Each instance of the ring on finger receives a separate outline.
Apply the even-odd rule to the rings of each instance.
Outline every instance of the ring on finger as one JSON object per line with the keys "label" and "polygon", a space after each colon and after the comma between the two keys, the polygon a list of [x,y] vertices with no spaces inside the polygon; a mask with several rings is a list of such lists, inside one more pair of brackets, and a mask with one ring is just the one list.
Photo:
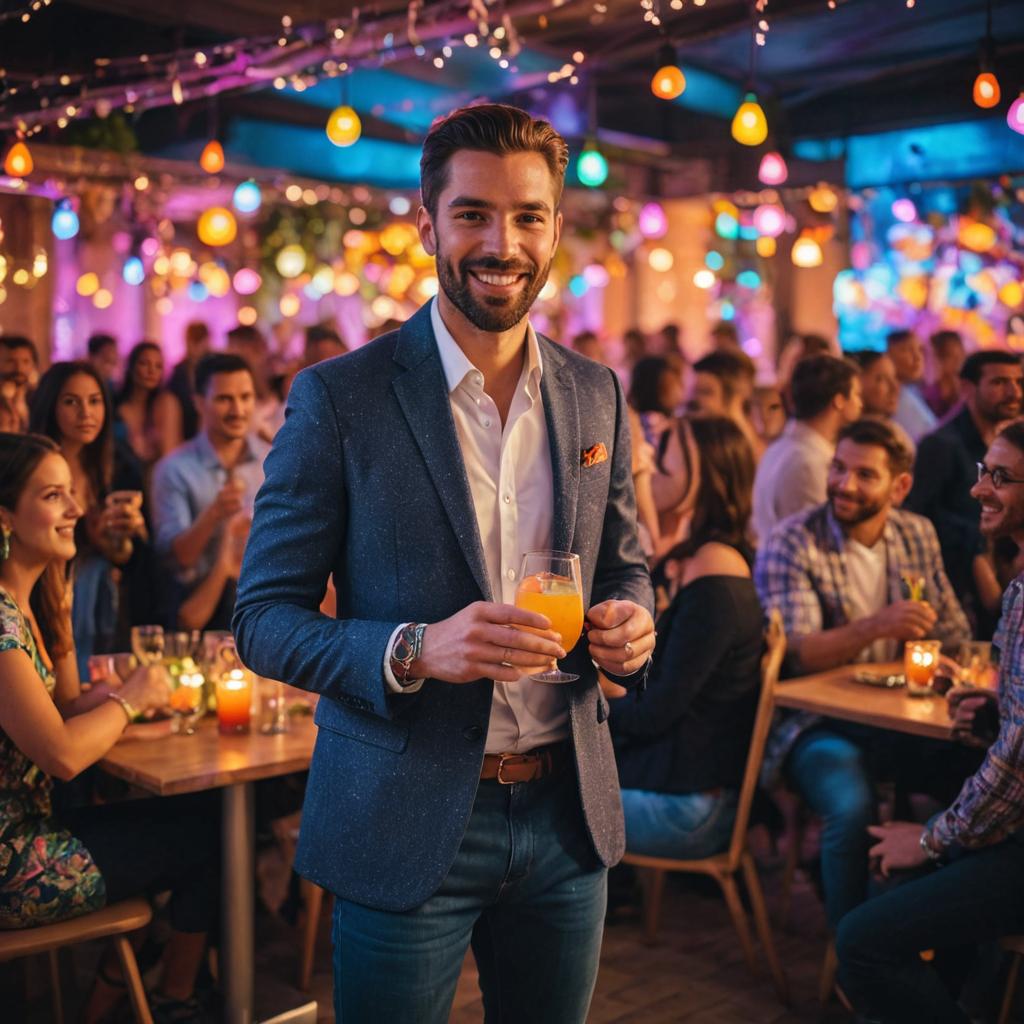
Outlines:
{"label": "ring on finger", "polygon": [[503,652],[503,657],[501,663],[502,667],[510,668],[514,667],[511,661],[512,653],[510,648],[506,647]]}
{"label": "ring on finger", "polygon": [[631,659],[634,655],[634,651],[631,642],[627,641],[623,647],[627,660]]}

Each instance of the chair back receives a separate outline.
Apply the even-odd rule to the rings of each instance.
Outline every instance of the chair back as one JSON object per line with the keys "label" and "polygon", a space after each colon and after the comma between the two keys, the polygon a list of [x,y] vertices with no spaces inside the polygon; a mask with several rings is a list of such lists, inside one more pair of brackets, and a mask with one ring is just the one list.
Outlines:
{"label": "chair back", "polygon": [[772,722],[775,700],[775,692],[786,647],[786,638],[781,616],[777,608],[770,611],[765,637],[765,649],[761,663],[761,687],[739,799],[734,827],[728,853],[728,861],[733,870],[738,866],[745,847],[750,814],[761,768],[764,752]]}

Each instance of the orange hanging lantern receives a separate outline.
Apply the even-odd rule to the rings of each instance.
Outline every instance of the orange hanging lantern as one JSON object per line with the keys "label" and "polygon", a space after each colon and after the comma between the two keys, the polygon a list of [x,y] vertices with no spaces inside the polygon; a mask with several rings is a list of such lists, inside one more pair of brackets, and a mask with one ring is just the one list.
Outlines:
{"label": "orange hanging lantern", "polygon": [[10,178],[23,178],[32,173],[34,167],[34,163],[28,147],[23,141],[19,140],[10,147],[4,162],[4,171]]}
{"label": "orange hanging lantern", "polygon": [[218,140],[211,140],[204,148],[199,159],[199,164],[204,171],[210,174],[216,174],[222,171],[225,165],[225,157],[222,145]]}

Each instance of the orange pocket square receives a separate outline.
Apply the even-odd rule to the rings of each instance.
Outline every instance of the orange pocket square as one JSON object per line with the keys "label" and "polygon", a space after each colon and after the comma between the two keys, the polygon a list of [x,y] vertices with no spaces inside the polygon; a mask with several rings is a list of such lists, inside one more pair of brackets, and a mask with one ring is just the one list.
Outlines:
{"label": "orange pocket square", "polygon": [[581,456],[580,463],[582,468],[590,468],[608,460],[608,452],[605,444],[600,442],[590,447],[581,451]]}

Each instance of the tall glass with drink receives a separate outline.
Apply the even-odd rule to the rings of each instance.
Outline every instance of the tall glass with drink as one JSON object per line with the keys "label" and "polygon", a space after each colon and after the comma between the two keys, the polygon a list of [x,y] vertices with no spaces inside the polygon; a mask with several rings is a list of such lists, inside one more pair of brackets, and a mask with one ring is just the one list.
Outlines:
{"label": "tall glass with drink", "polygon": [[[549,550],[530,552],[524,555],[515,600],[516,607],[546,616],[550,621],[552,630],[559,634],[562,648],[568,653],[576,644],[581,636],[584,617],[580,563],[577,554]],[[574,681],[579,678],[578,674],[562,671],[555,665],[550,671],[531,675],[531,679],[542,682],[561,683]]]}

